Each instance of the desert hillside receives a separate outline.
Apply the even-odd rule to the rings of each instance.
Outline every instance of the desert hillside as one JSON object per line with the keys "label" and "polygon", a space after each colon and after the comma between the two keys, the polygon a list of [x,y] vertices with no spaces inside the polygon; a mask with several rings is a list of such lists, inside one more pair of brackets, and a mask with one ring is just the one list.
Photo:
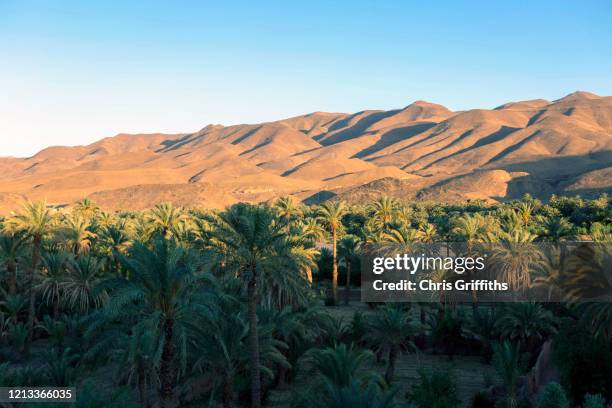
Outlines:
{"label": "desert hillside", "polygon": [[159,201],[172,201],[179,205],[220,207],[239,201],[266,201],[284,195],[292,195],[309,202],[337,196],[354,201],[364,200],[382,194],[421,200],[451,201],[470,199],[501,200],[519,196],[527,192],[537,196],[554,194],[596,194],[612,190],[612,97],[603,97],[584,92],[577,92],[555,101],[535,100],[508,103],[491,110],[477,109],[455,113],[440,105],[418,101],[403,108],[389,111],[369,110],[351,114],[318,112],[274,122],[230,126],[210,125],[192,134],[122,134],[104,139],[87,146],[48,148],[29,158],[0,158],[0,213],[10,210],[23,198],[46,199],[52,204],[67,205],[88,196],[108,209],[140,209]]}

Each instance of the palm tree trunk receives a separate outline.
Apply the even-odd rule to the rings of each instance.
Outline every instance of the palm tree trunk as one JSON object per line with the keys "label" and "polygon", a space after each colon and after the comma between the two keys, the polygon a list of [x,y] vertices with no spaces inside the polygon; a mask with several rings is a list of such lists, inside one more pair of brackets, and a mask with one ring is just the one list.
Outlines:
{"label": "palm tree trunk", "polygon": [[24,351],[26,355],[29,355],[33,338],[34,329],[35,307],[34,275],[40,258],[40,249],[42,237],[38,236],[33,236],[32,264],[28,272],[28,290],[29,296],[28,319],[28,336]]}
{"label": "palm tree trunk", "polygon": [[233,405],[233,397],[234,393],[233,388],[233,379],[230,375],[226,375],[224,379],[223,390],[222,400],[224,408],[231,408]]}
{"label": "palm tree trunk", "polygon": [[392,383],[396,362],[397,356],[398,349],[397,351],[397,346],[393,345],[394,346],[391,346],[389,350],[388,363],[385,375],[385,379],[388,385]]}
{"label": "palm tree trunk", "polygon": [[332,250],[333,258],[332,281],[332,290],[333,304],[337,306],[338,300],[338,295],[337,291],[338,283],[338,279],[337,256],[337,235],[336,228],[332,228]]}
{"label": "palm tree trunk", "polygon": [[248,301],[249,338],[251,395],[251,408],[261,408],[261,390],[260,365],[259,344],[257,322],[257,305],[256,268],[254,264],[251,269],[251,276],[248,283],[247,293]]}
{"label": "palm tree trunk", "polygon": [[346,274],[347,274],[346,278],[345,295],[345,300],[344,298],[345,305],[349,305],[350,290],[351,270],[351,266],[350,261],[347,256],[346,261]]}
{"label": "palm tree trunk", "polygon": [[53,319],[57,321],[59,313],[59,297],[57,296],[55,296],[53,300]]}
{"label": "palm tree trunk", "polygon": [[148,406],[146,386],[146,377],[145,368],[141,363],[138,368],[138,387],[139,399],[142,406],[146,408]]}
{"label": "palm tree trunk", "polygon": [[165,408],[175,407],[178,406],[178,402],[175,397],[174,392],[176,377],[174,365],[174,350],[173,335],[174,323],[172,319],[166,318],[164,322],[164,344],[161,358],[160,369],[160,390],[162,405]]}
{"label": "palm tree trunk", "polygon": [[287,380],[288,369],[285,366],[281,365],[278,368],[277,381],[277,385],[281,387],[282,387],[286,384]]}
{"label": "palm tree trunk", "polygon": [[472,315],[474,315],[477,313],[478,305],[478,299],[476,291],[473,288],[472,291],[472,300],[471,304],[472,310]]}
{"label": "palm tree trunk", "polygon": [[17,266],[15,261],[11,259],[11,260],[7,261],[6,267],[7,269],[8,275],[8,279],[9,295],[14,295],[16,292],[16,286],[17,278],[16,273]]}
{"label": "palm tree trunk", "polygon": [[425,309],[426,303],[422,302],[419,303],[420,317],[420,323],[423,325],[427,324],[426,323],[426,313]]}

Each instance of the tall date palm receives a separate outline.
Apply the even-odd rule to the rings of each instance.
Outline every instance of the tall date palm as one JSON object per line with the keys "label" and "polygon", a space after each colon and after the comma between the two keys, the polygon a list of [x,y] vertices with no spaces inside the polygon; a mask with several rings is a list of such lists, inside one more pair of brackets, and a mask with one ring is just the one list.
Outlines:
{"label": "tall date palm", "polygon": [[25,235],[20,232],[6,232],[0,236],[0,255],[2,258],[6,268],[7,276],[6,280],[8,285],[9,295],[13,295],[16,293],[17,281],[17,274],[18,258],[22,251],[25,245]]}
{"label": "tall date palm", "polygon": [[296,273],[297,268],[292,258],[294,254],[291,250],[291,240],[285,235],[283,222],[279,221],[274,211],[266,206],[245,204],[241,203],[233,206],[212,219],[213,231],[210,245],[217,258],[210,264],[215,265],[223,265],[224,272],[237,276],[246,284],[247,310],[247,316],[249,331],[249,348],[251,395],[251,406],[257,408],[261,406],[261,371],[260,352],[257,321],[257,307],[261,294],[259,288],[261,282],[272,274],[274,270],[289,266],[287,273]]}
{"label": "tall date palm", "polygon": [[210,312],[209,301],[214,286],[212,277],[205,273],[197,272],[191,254],[171,240],[158,238],[153,241],[151,249],[138,241],[131,247],[127,255],[119,254],[120,262],[130,273],[130,279],[116,278],[110,285],[113,294],[107,303],[104,311],[107,319],[128,322],[135,329],[146,328],[155,334],[157,348],[160,352],[158,368],[160,386],[159,395],[162,407],[174,407],[178,405],[176,390],[179,368],[178,363],[185,360],[184,347],[176,346],[186,344],[187,328],[196,317]]}
{"label": "tall date palm", "polygon": [[325,202],[321,207],[319,213],[320,220],[328,227],[332,237],[332,256],[333,260],[332,267],[332,296],[334,305],[338,303],[338,272],[337,249],[338,234],[343,230],[342,218],[346,212],[346,207],[343,201]]}
{"label": "tall date palm", "polygon": [[53,217],[45,201],[41,201],[35,202],[27,201],[23,206],[22,210],[16,215],[12,221],[17,229],[25,232],[32,239],[32,247],[31,264],[27,276],[27,284],[29,296],[28,317],[28,336],[25,349],[26,354],[28,354],[33,340],[35,309],[35,301],[34,280],[35,276],[40,260],[40,255],[43,238],[50,232]]}

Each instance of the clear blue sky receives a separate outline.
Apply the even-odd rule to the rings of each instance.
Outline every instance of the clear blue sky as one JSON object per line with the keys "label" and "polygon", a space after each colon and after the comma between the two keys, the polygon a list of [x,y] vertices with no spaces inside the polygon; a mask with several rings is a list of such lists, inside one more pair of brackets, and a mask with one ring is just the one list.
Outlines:
{"label": "clear blue sky", "polygon": [[537,98],[555,99],[578,89],[612,96],[612,1],[484,1],[480,2],[372,1],[235,2],[225,1],[52,1],[0,0],[0,155],[29,155],[47,145],[83,144],[120,132],[191,132],[211,123],[230,124],[271,120],[318,110],[352,112],[364,109],[402,107],[417,99],[440,103],[452,109],[491,108],[507,101]]}

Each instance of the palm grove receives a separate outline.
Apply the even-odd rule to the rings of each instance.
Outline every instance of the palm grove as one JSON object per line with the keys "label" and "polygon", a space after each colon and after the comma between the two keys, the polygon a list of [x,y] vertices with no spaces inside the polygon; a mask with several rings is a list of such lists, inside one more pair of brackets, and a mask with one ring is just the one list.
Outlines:
{"label": "palm grove", "polygon": [[[359,308],[353,298],[359,285],[359,255],[365,244],[374,243],[406,248],[418,242],[462,241],[472,251],[482,242],[502,242],[492,261],[517,281],[550,281],[564,277],[560,257],[539,257],[527,249],[518,252],[513,244],[546,241],[554,243],[580,238],[600,242],[611,241],[611,205],[606,195],[594,200],[554,196],[545,204],[531,197],[493,206],[477,201],[459,205],[406,203],[384,196],[367,205],[350,205],[335,200],[307,207],[286,196],[272,205],[236,204],[224,210],[184,210],[164,202],[145,212],[106,213],[86,199],[70,209],[51,209],[43,202],[26,202],[20,211],[2,220],[0,240],[0,386],[77,386],[79,406],[274,406],[273,393],[284,392],[286,406],[370,407],[412,406],[564,406],[604,407],[612,398],[612,307],[609,299],[595,303],[480,305],[476,300],[468,307],[443,298],[434,303],[409,305],[375,304]],[[396,376],[397,361],[423,354],[445,354],[451,360],[467,355],[480,354],[483,364],[493,366],[497,381],[465,400],[458,399],[457,380],[449,370],[420,370],[420,379],[404,385]],[[552,357],[560,377],[533,395],[524,379],[536,369],[542,349],[552,343]],[[605,252],[588,260],[590,271],[602,277],[602,284],[612,286],[610,271],[601,270],[603,258],[612,254]],[[336,315],[341,308],[354,312],[348,321]]]}

